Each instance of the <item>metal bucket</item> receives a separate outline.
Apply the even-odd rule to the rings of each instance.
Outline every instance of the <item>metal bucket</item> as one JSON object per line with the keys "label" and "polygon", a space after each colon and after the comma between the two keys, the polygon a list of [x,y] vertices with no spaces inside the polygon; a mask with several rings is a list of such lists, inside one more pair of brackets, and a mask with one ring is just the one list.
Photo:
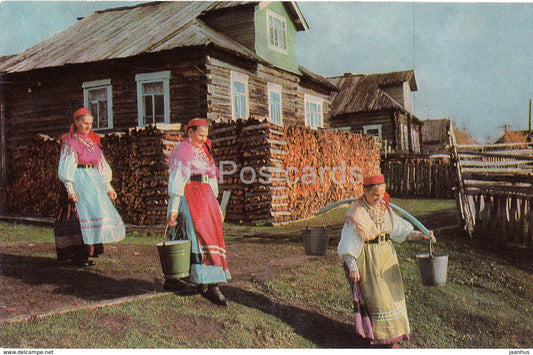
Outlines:
{"label": "metal bucket", "polygon": [[163,272],[165,276],[165,279],[180,279],[189,276],[190,268],[191,242],[190,240],[178,240],[174,241],[170,241],[158,243],[157,247]]}
{"label": "metal bucket", "polygon": [[421,276],[422,284],[426,286],[438,286],[446,284],[448,254],[435,254],[431,253],[419,254],[416,255]]}
{"label": "metal bucket", "polygon": [[329,238],[326,228],[322,227],[316,227],[312,228],[308,227],[303,230],[302,234],[303,238],[305,251],[306,255],[326,255],[327,251],[328,244]]}

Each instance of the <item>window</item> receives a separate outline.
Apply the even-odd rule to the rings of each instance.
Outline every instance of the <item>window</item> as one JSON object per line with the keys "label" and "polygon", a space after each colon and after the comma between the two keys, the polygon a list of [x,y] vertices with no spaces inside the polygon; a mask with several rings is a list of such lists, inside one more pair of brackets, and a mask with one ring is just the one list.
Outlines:
{"label": "window", "polygon": [[170,71],[164,71],[162,72],[144,74],[137,74],[135,79],[137,83],[138,111],[138,120],[139,126],[143,126],[151,124],[162,123],[170,123],[170,102],[169,87]]}
{"label": "window", "polygon": [[323,100],[317,97],[309,95],[305,95],[304,99],[305,103],[305,125],[311,128],[323,127],[323,112],[322,108],[323,104]]}
{"label": "window", "polygon": [[269,110],[269,121],[278,125],[282,125],[282,89],[281,85],[270,83],[268,83],[268,88]]}
{"label": "window", "polygon": [[363,126],[363,128],[364,134],[365,134],[376,137],[382,139],[382,125],[380,124],[376,125],[367,125]]}
{"label": "window", "polygon": [[268,10],[266,11],[267,21],[267,39],[269,48],[286,54],[288,53],[287,44],[287,23],[285,18]]}
{"label": "window", "polygon": [[112,101],[112,88],[110,79],[87,82],[82,84],[84,92],[84,105],[91,113],[94,119],[93,124],[94,129],[98,129],[113,128]]}
{"label": "window", "polygon": [[231,85],[232,107],[232,119],[238,119],[240,118],[244,119],[248,118],[248,78],[246,75],[231,71]]}

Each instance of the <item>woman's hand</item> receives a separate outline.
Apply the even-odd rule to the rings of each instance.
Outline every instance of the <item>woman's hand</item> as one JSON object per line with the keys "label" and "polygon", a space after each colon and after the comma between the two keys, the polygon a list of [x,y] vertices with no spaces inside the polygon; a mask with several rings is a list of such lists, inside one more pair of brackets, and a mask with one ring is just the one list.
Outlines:
{"label": "woman's hand", "polygon": [[359,282],[360,278],[360,274],[359,274],[358,270],[352,270],[354,271],[350,271],[349,276],[350,279],[355,283]]}
{"label": "woman's hand", "polygon": [[173,227],[177,225],[177,222],[176,222],[178,214],[177,212],[172,212],[169,214],[168,221],[168,225]]}
{"label": "woman's hand", "polygon": [[76,193],[74,192],[72,193],[68,196],[68,198],[69,200],[75,203],[79,201],[79,200]]}
{"label": "woman's hand", "polygon": [[433,231],[430,231],[430,235],[429,237],[427,236],[421,232],[419,232],[422,238],[427,240],[431,240],[434,243],[436,243],[436,239],[433,233]]}
{"label": "woman's hand", "polygon": [[116,200],[117,196],[116,192],[113,190],[109,190],[107,193],[111,200],[114,201]]}

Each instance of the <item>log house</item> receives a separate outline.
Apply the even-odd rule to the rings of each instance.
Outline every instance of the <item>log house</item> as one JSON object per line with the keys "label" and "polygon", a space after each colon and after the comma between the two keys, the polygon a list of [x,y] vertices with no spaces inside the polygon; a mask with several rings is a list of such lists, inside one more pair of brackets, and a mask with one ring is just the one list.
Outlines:
{"label": "log house", "polygon": [[95,118],[94,130],[102,135],[160,123],[172,124],[183,123],[195,117],[206,117],[213,122],[228,122],[257,115],[266,117],[276,124],[316,127],[326,127],[330,109],[330,95],[337,87],[326,79],[299,66],[296,60],[296,34],[309,28],[296,2],[224,2],[172,1],[146,3],[134,6],[97,11],[64,30],[16,55],[4,58],[0,62],[2,161],[2,191],[15,178],[14,166],[23,148],[39,133],[55,138],[69,130],[72,112],[82,106],[89,108]]}

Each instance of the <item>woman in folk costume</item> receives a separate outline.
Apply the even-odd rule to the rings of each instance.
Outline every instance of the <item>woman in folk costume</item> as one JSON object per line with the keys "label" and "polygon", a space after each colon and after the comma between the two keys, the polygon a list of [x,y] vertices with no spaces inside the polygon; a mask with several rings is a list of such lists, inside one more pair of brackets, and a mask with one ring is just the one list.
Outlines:
{"label": "woman in folk costume", "polygon": [[[168,224],[173,227],[170,240],[187,239],[192,241],[191,256],[190,282],[197,284],[200,292],[216,304],[227,306],[228,302],[220,290],[218,284],[228,281],[231,277],[228,267],[222,225],[222,214],[216,198],[218,194],[218,178],[220,174],[210,153],[210,142],[208,138],[208,123],[206,119],[193,119],[185,126],[184,131],[188,138],[175,147],[169,157],[169,167],[170,173],[168,189],[170,198],[168,209]],[[165,280],[165,289],[170,290],[179,288],[181,283],[170,280]]]}
{"label": "woman in folk costume", "polygon": [[[403,340],[409,340],[410,329],[407,314],[403,284],[396,253],[392,241],[400,243],[406,240],[416,240],[429,239],[423,233],[413,230],[413,226],[393,212],[388,205],[389,197],[385,190],[384,175],[363,178],[363,196],[353,203],[345,216],[345,222],[338,247],[338,253],[342,259],[347,278],[351,286],[355,309],[355,326],[357,334],[369,341],[371,345],[397,347],[397,343]],[[431,231],[431,239],[435,239]]]}
{"label": "woman in folk costume", "polygon": [[[121,218],[112,202],[118,196],[110,184],[112,176],[111,170],[100,148],[100,137],[91,131],[93,118],[89,110],[82,108],[73,113],[73,121],[69,133],[63,136],[58,172],[59,178],[66,188],[69,202],[75,204],[75,208],[63,209],[61,213],[77,214],[80,227],[63,230],[63,235],[56,235],[56,246],[58,250],[58,258],[71,258],[73,264],[79,266],[87,266],[95,264],[87,258],[103,252],[103,244],[122,240],[125,236],[125,227]],[[68,250],[66,254],[61,253]]]}

